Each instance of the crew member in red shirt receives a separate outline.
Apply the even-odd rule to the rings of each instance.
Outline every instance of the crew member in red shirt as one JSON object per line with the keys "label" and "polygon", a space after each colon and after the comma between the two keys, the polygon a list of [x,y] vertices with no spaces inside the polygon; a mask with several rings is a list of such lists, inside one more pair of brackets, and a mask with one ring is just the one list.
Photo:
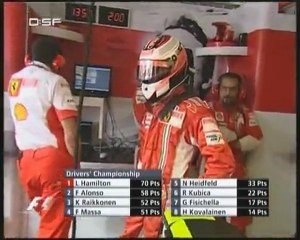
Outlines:
{"label": "crew member in red shirt", "polygon": [[[218,80],[218,83],[212,87],[212,96],[214,100],[209,103],[215,112],[215,117],[223,136],[229,144],[234,155],[236,168],[232,177],[240,179],[247,177],[245,163],[245,154],[248,152],[253,150],[258,147],[263,137],[262,131],[257,121],[253,112],[244,104],[246,95],[242,77],[238,73],[228,72],[221,75]],[[248,224],[252,223],[252,217],[232,217],[227,220],[239,228],[244,233]]]}

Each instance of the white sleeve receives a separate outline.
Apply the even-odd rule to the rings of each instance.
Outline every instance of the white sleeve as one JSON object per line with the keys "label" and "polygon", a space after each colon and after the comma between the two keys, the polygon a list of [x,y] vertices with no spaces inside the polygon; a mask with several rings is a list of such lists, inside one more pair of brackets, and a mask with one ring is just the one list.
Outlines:
{"label": "white sleeve", "polygon": [[237,136],[235,132],[231,130],[226,127],[222,126],[219,126],[221,132],[225,140],[228,142],[234,141],[238,139]]}
{"label": "white sleeve", "polygon": [[53,91],[52,103],[56,111],[59,120],[62,120],[71,117],[76,117],[77,115],[77,107],[72,95],[69,84],[65,79],[61,77],[56,82],[54,86]]}

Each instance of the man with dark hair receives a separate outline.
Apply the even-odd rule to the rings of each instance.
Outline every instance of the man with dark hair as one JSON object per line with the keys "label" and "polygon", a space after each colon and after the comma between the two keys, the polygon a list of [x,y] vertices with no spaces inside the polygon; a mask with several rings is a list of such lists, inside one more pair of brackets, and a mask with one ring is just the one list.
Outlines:
{"label": "man with dark hair", "polygon": [[[245,157],[245,153],[255,149],[261,142],[263,135],[261,129],[256,120],[253,112],[245,106],[244,102],[246,94],[243,84],[243,79],[238,73],[228,72],[221,75],[218,80],[218,84],[212,87],[212,95],[215,100],[210,103],[215,112],[215,117],[223,136],[229,144],[234,155],[236,163],[236,168],[232,178],[246,178]],[[253,218],[247,217],[234,217],[226,219],[231,223],[240,229],[244,233],[247,225],[251,224]]]}
{"label": "man with dark hair", "polygon": [[31,202],[27,210],[34,208],[39,214],[41,218],[39,227],[38,238],[68,238],[69,229],[72,219],[64,215],[64,198],[63,194],[64,176],[64,170],[70,168],[74,168],[74,162],[73,158],[75,153],[77,108],[72,97],[68,82],[61,76],[55,73],[60,68],[64,65],[65,61],[60,47],[52,38],[40,38],[33,43],[30,55],[26,56],[25,60],[26,66],[11,77],[8,91],[11,111],[15,128],[16,143],[20,151],[20,156],[17,162],[20,180]]}
{"label": "man with dark hair", "polygon": [[62,55],[62,51],[60,47],[53,39],[45,37],[44,37],[34,42],[31,49],[32,59],[33,60],[39,61],[49,66],[51,66],[52,62],[58,54]]}

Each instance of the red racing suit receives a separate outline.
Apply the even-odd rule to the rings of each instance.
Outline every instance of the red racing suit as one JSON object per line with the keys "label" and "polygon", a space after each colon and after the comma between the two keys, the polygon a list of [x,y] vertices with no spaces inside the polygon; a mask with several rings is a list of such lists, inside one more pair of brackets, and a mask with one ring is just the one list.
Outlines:
{"label": "red racing suit", "polygon": [[[227,178],[231,176],[235,167],[234,158],[229,146],[223,139],[212,112],[207,103],[196,97],[192,97],[187,99],[176,105],[174,109],[162,119],[158,118],[158,114],[167,104],[168,100],[159,103],[152,108],[144,104],[140,104],[134,103],[134,111],[137,121],[140,125],[139,130],[140,144],[139,142],[138,169],[162,169],[162,183],[163,187],[162,192],[162,211],[166,207],[169,194],[169,184],[171,178],[188,178],[189,167],[191,167],[194,154],[199,150],[205,163],[205,170],[204,175],[198,177],[209,178]],[[125,228],[121,237],[138,237],[143,228],[145,238],[155,238],[159,237],[162,227],[162,217],[146,217],[128,217],[125,222]],[[172,99],[177,96],[173,94]]]}
{"label": "red racing suit", "polygon": [[[234,178],[245,178],[247,177],[245,165],[245,153],[254,149],[258,146],[263,136],[261,129],[256,120],[253,112],[249,109],[243,105],[239,105],[234,113],[230,113],[223,107],[221,103],[217,102],[210,102],[209,104],[215,112],[215,118],[222,133],[224,137],[229,143],[232,141],[238,140],[241,146],[241,150],[232,149],[235,159],[236,170],[232,176]],[[252,223],[252,217],[232,217],[227,220],[239,228],[244,233],[246,226]]]}

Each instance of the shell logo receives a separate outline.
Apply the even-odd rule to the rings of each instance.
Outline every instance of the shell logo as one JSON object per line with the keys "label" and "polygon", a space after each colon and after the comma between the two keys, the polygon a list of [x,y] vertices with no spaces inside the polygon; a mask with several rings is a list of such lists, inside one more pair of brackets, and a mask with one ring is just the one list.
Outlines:
{"label": "shell logo", "polygon": [[26,108],[23,104],[17,103],[14,107],[14,115],[17,121],[23,121],[27,119],[28,115],[27,109]]}

